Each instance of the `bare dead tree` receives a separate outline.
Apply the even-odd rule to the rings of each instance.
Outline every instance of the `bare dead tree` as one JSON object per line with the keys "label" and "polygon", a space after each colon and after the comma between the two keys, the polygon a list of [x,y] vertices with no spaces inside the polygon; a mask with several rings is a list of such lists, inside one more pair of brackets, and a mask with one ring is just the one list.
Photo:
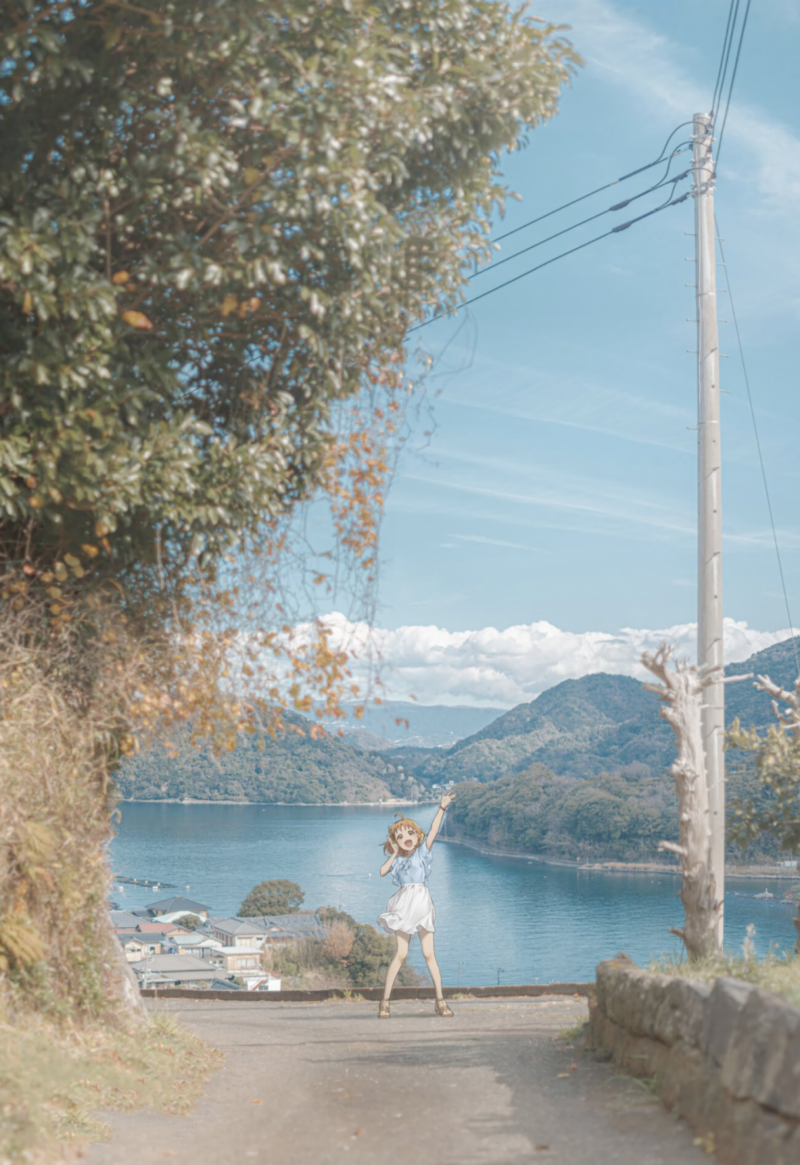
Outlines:
{"label": "bare dead tree", "polygon": [[685,925],[669,929],[683,940],[689,959],[700,959],[716,950],[715,931],[722,903],[717,896],[716,882],[711,865],[709,806],[701,728],[701,709],[704,689],[719,669],[700,668],[678,659],[673,669],[668,667],[673,647],[663,642],[655,654],[642,653],[642,664],[661,682],[657,684],[645,683],[645,688],[658,694],[662,702],[660,714],[671,726],[675,735],[678,755],[670,770],[675,781],[679,805],[679,843],[661,841],[658,850],[672,852],[679,857],[683,874],[681,896],[685,912]]}

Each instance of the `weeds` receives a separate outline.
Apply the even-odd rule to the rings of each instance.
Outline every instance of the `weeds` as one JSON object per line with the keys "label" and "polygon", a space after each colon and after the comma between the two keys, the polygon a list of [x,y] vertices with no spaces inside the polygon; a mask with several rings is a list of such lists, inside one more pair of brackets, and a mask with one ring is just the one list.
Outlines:
{"label": "weeds", "polygon": [[754,953],[753,937],[755,929],[750,926],[740,955],[722,954],[695,961],[671,955],[663,956],[649,965],[651,971],[690,978],[705,982],[712,982],[721,977],[730,977],[752,984],[763,990],[783,997],[796,1006],[800,1006],[800,957],[771,950],[763,959],[758,959]]}
{"label": "weeds", "polygon": [[53,1155],[64,1143],[73,1145],[107,1139],[111,1132],[98,1114],[112,1110],[128,1111],[147,1105],[167,1113],[180,1114],[190,1111],[208,1076],[221,1065],[223,1054],[206,1046],[168,1015],[157,1014],[149,1023],[115,1027],[57,1028],[44,1017],[31,1018],[25,1026],[0,1024],[0,1165],[11,1165]]}
{"label": "weeds", "polygon": [[573,1026],[564,1029],[559,1032],[559,1039],[570,1044],[575,1043],[589,1032],[589,1024],[588,1020],[582,1020]]}

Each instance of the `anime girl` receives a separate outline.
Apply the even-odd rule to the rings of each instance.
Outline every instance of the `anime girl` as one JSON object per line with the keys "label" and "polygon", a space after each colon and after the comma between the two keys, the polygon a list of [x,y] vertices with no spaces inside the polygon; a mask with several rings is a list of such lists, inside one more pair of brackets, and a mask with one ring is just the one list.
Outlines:
{"label": "anime girl", "polygon": [[379,1006],[379,1019],[390,1019],[389,999],[397,975],[407,956],[412,934],[419,933],[423,953],[435,988],[435,1011],[439,1016],[452,1017],[453,1013],[444,1000],[440,973],[434,951],[434,931],[435,909],[426,884],[432,861],[431,849],[440,829],[446,809],[455,799],[454,794],[444,794],[427,836],[413,820],[402,818],[390,826],[383,851],[390,855],[379,870],[382,877],[391,872],[393,884],[400,887],[389,901],[387,909],[378,919],[378,924],[396,938],[396,952],[387,970],[382,1001]]}

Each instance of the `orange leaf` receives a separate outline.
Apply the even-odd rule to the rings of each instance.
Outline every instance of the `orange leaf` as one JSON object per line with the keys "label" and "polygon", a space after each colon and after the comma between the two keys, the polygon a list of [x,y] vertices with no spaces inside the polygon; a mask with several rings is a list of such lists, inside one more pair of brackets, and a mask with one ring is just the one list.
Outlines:
{"label": "orange leaf", "polygon": [[229,294],[223,300],[220,306],[220,311],[223,316],[226,317],[237,309],[238,303],[236,296]]}
{"label": "orange leaf", "polygon": [[125,323],[134,328],[142,330],[150,330],[153,326],[149,319],[141,312],[128,310],[122,313],[122,318]]}
{"label": "orange leaf", "polygon": [[122,271],[114,274],[112,278],[112,284],[119,285],[127,283],[130,279],[130,274],[126,271]]}

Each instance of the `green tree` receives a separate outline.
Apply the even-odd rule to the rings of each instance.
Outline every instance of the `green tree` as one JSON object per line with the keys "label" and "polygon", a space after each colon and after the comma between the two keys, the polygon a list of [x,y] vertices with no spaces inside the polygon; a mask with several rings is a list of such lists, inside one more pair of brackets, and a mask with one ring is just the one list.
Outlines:
{"label": "green tree", "polygon": [[388,966],[394,954],[394,943],[390,937],[379,934],[373,927],[366,925],[357,925],[354,942],[349,953],[344,961],[344,965],[355,987],[373,987],[382,983]]}
{"label": "green tree", "polygon": [[0,499],[4,556],[51,565],[70,553],[85,571],[89,545],[99,550],[94,575],[154,567],[153,583],[194,556],[207,563],[331,479],[333,404],[360,393],[366,381],[394,383],[406,330],[435,304],[454,305],[469,269],[488,255],[487,216],[505,197],[498,169],[500,151],[520,145],[528,128],[551,116],[575,55],[567,43],[505,4],[481,0],[313,4],[305,0],[243,0],[207,7],[185,0],[46,2],[11,1],[4,7],[0,201]]}
{"label": "green tree", "polygon": [[275,879],[262,882],[253,887],[240,906],[239,917],[249,917],[267,915],[277,915],[298,912],[304,900],[304,893],[298,884],[286,879]]}
{"label": "green tree", "polygon": [[[771,681],[768,676],[759,676],[757,687],[771,696],[778,723],[769,727],[765,734],[761,734],[754,728],[743,730],[737,719],[728,735],[727,748],[742,753],[755,768],[761,787],[753,796],[733,799],[727,826],[729,838],[746,848],[765,834],[777,839],[781,850],[796,855],[800,854],[800,676],[796,681],[793,690],[786,690]],[[800,901],[794,922],[799,936],[795,948],[800,954]]]}
{"label": "green tree", "polygon": [[194,931],[201,925],[203,921],[201,917],[195,914],[185,914],[174,920],[176,924],[185,928],[190,931]]}
{"label": "green tree", "polygon": [[[70,888],[43,897],[21,861],[0,870],[0,919],[45,935],[21,950],[67,951],[75,912],[102,916],[101,840],[110,774],[144,731],[187,719],[200,735],[222,718],[230,748],[235,730],[263,724],[277,705],[307,710],[316,691],[337,706],[348,662],[319,626],[295,636],[277,588],[294,508],[318,496],[329,506],[331,547],[368,589],[374,578],[378,518],[402,408],[406,330],[432,310],[456,304],[471,269],[489,256],[488,223],[506,195],[499,168],[502,152],[522,146],[530,129],[553,115],[576,54],[558,32],[500,0],[338,0],[322,6],[306,0],[234,0],[210,6],[187,0],[7,0],[0,17],[0,674],[15,716],[1,725],[0,798],[14,805],[0,828],[0,849],[46,820],[59,855],[74,835],[65,820],[81,803],[96,832],[62,883],[86,888],[82,904]],[[81,726],[79,751],[56,733],[55,706],[66,708]],[[45,773],[60,750],[71,759],[59,769],[63,797],[55,802]],[[289,555],[288,561],[324,584],[330,565]],[[49,980],[56,994],[67,980],[53,962]],[[92,973],[105,962],[100,942]]]}

